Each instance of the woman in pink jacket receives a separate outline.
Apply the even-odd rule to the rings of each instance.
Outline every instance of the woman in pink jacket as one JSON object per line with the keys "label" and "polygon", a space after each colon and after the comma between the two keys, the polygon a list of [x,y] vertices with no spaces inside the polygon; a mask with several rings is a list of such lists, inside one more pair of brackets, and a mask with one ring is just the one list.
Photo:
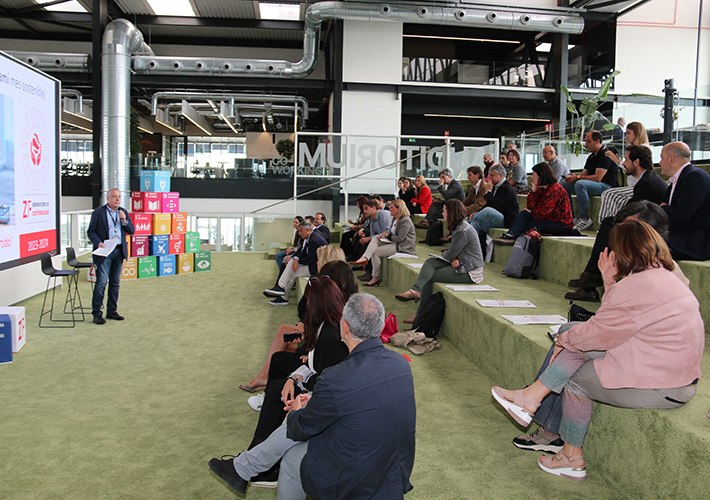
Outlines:
{"label": "woman in pink jacket", "polygon": [[681,407],[695,395],[704,346],[705,334],[698,301],[687,286],[672,272],[674,265],[667,246],[659,234],[649,225],[637,219],[627,219],[612,230],[608,249],[601,254],[599,264],[606,290],[599,311],[589,321],[575,325],[558,336],[551,363],[538,380],[523,390],[507,391],[499,387],[493,387],[493,397],[522,425],[527,427],[543,398],[551,392],[563,393],[563,413],[559,433],[565,445],[557,455],[539,457],[538,464],[545,472],[580,481],[586,480],[586,470],[581,448],[592,416],[593,400],[620,407],[670,409]]}

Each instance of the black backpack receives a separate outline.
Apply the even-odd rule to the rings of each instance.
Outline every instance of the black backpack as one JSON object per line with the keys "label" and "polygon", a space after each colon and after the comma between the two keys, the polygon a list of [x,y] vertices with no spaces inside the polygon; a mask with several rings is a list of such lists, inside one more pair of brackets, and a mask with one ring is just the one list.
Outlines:
{"label": "black backpack", "polygon": [[440,220],[436,220],[430,224],[426,234],[425,240],[428,245],[433,246],[438,246],[442,245],[441,239],[443,238],[443,222]]}
{"label": "black backpack", "polygon": [[431,296],[423,306],[421,311],[417,316],[412,326],[412,329],[425,334],[426,337],[435,338],[439,332],[444,319],[445,309],[445,300],[441,292],[437,292]]}
{"label": "black backpack", "polygon": [[503,273],[509,277],[525,279],[531,278],[538,279],[535,271],[539,262],[541,238],[536,230],[531,230],[527,234],[517,238],[514,246]]}

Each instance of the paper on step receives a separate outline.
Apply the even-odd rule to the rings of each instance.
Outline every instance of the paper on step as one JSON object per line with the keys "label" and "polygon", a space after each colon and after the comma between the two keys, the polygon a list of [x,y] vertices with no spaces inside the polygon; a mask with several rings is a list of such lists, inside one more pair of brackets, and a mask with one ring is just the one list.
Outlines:
{"label": "paper on step", "polygon": [[515,308],[535,308],[536,306],[527,300],[487,300],[477,299],[477,302],[483,307],[492,307]]}
{"label": "paper on step", "polygon": [[412,254],[402,253],[398,252],[388,257],[389,259],[396,258],[417,258],[417,256]]}
{"label": "paper on step", "polygon": [[422,263],[409,263],[408,266],[409,266],[416,269],[420,269],[422,268],[424,264]]}
{"label": "paper on step", "polygon": [[453,291],[495,291],[499,291],[499,290],[489,285],[447,285],[445,286]]}
{"label": "paper on step", "polygon": [[564,317],[559,315],[501,315],[501,317],[516,325],[545,324],[564,324],[569,321]]}

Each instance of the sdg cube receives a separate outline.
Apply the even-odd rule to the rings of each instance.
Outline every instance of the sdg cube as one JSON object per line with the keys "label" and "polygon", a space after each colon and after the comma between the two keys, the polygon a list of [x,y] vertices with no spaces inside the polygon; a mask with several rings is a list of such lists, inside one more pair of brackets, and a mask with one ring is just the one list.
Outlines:
{"label": "sdg cube", "polygon": [[140,190],[144,192],[170,192],[170,172],[166,171],[159,171],[149,170],[147,171],[141,171],[140,180]]}
{"label": "sdg cube", "polygon": [[185,253],[192,253],[200,251],[200,244],[199,233],[195,232],[187,232],[185,235]]}
{"label": "sdg cube", "polygon": [[149,236],[145,235],[139,236],[132,236],[131,241],[131,257],[143,257],[149,255]]}
{"label": "sdg cube", "polygon": [[142,279],[145,278],[157,277],[157,257],[153,256],[149,256],[147,257],[140,257],[138,260],[138,278]]}
{"label": "sdg cube", "polygon": [[177,274],[183,274],[192,273],[194,269],[194,253],[185,253],[177,256],[178,257],[178,261]]}
{"label": "sdg cube", "polygon": [[159,213],[161,210],[161,201],[158,193],[154,192],[134,192],[131,193],[132,205],[132,212],[149,213]]}
{"label": "sdg cube", "polygon": [[211,270],[211,252],[203,252],[202,251],[194,253],[194,272],[203,272]]}
{"label": "sdg cube", "polygon": [[171,226],[171,218],[170,214],[159,214],[152,214],[152,235],[166,235],[170,234]]}
{"label": "sdg cube", "polygon": [[138,275],[137,269],[138,267],[138,258],[128,258],[123,261],[121,280],[132,280],[137,279]]}
{"label": "sdg cube", "polygon": [[174,213],[170,215],[172,220],[171,227],[171,233],[187,233],[187,213]]}
{"label": "sdg cube", "polygon": [[26,332],[25,311],[25,307],[0,307],[0,315],[6,315],[10,318],[11,326],[11,336],[12,352],[15,353],[19,352],[21,348],[25,345],[26,339]]}
{"label": "sdg cube", "polygon": [[150,255],[155,256],[163,256],[169,254],[169,235],[154,235],[150,237]]}
{"label": "sdg cube", "polygon": [[185,234],[169,234],[169,254],[173,254],[177,255],[178,254],[185,253]]}
{"label": "sdg cube", "polygon": [[158,275],[161,276],[176,275],[176,260],[177,260],[175,255],[163,255],[158,257]]}
{"label": "sdg cube", "polygon": [[161,211],[164,213],[175,213],[179,212],[179,193],[175,192],[168,192],[166,193],[160,193],[161,201]]}
{"label": "sdg cube", "polygon": [[135,227],[134,235],[150,235],[152,230],[152,218],[151,214],[141,213],[132,213],[131,218]]}

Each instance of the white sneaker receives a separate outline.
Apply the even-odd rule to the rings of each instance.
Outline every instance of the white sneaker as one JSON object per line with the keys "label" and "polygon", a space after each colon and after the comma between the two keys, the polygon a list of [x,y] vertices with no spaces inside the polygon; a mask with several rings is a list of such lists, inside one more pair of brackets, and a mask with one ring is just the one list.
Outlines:
{"label": "white sneaker", "polygon": [[589,218],[590,219],[579,219],[576,226],[575,225],[575,229],[579,231],[583,231],[589,228],[593,225],[593,221]]}
{"label": "white sneaker", "polygon": [[252,396],[248,398],[248,405],[255,411],[260,412],[263,405],[264,399],[264,393],[262,393],[255,396]]}

